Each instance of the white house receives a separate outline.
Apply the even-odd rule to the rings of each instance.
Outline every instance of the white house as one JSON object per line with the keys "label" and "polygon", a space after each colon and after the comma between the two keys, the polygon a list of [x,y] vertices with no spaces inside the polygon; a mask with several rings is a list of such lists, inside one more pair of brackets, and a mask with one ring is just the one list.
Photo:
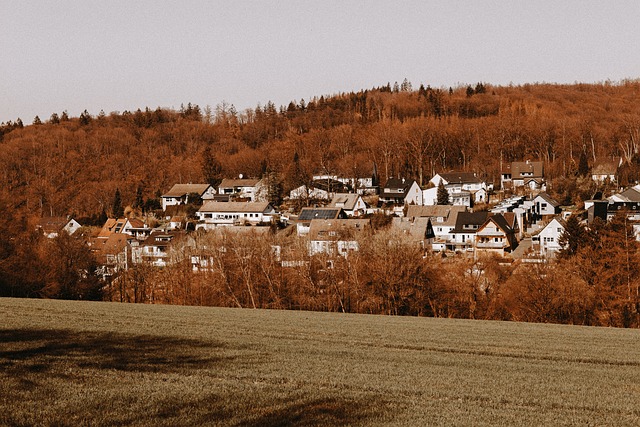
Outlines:
{"label": "white house", "polygon": [[450,232],[451,236],[450,240],[456,251],[473,251],[475,246],[475,240],[478,229],[484,224],[490,213],[485,211],[479,212],[459,212],[457,215],[455,226]]}
{"label": "white house", "polygon": [[458,213],[467,211],[466,206],[437,205],[433,206],[419,206],[409,205],[406,216],[408,218],[430,218],[434,236],[432,243],[432,249],[435,251],[442,251],[446,249],[452,250],[455,248],[453,244],[451,232],[455,227]]}
{"label": "white house", "polygon": [[510,227],[509,223],[502,214],[495,214],[488,217],[484,224],[479,227],[476,233],[475,252],[477,254],[485,253],[486,254],[496,254],[502,256],[516,248],[517,242],[514,230]]}
{"label": "white house", "polygon": [[416,181],[412,180],[406,180],[403,178],[390,178],[384,186],[379,196],[380,202],[401,205],[407,204],[410,205],[422,205],[423,201],[422,197],[423,195],[422,191]]}
{"label": "white house", "polygon": [[351,252],[359,251],[359,245],[357,239],[358,236],[370,231],[370,219],[313,219],[310,224],[309,239],[309,255],[321,254],[347,256]]}
{"label": "white house", "polygon": [[73,235],[82,226],[75,219],[68,217],[44,217],[39,220],[36,228],[40,230],[47,238],[56,238],[61,232],[65,232],[70,235]]}
{"label": "white house", "polygon": [[203,201],[213,199],[217,191],[209,184],[175,184],[169,191],[161,196],[162,200],[162,207],[165,212],[168,206],[172,206],[186,204],[189,202],[188,198],[189,194],[198,194]]}
{"label": "white house", "polygon": [[274,208],[267,202],[220,202],[210,201],[205,203],[195,214],[200,221],[196,226],[197,229],[211,229],[220,226],[249,225],[265,225],[270,224],[277,214]]}
{"label": "white house", "polygon": [[218,188],[218,194],[225,195],[235,198],[239,198],[248,199],[252,202],[261,201],[259,195],[263,186],[261,179],[248,179],[241,176],[237,179],[223,179]]}
{"label": "white house", "polygon": [[532,245],[534,248],[537,246],[541,255],[552,255],[563,248],[559,241],[566,228],[566,222],[559,218],[553,218],[546,226],[539,231],[536,235],[532,236]]}
{"label": "white house", "polygon": [[544,181],[544,163],[541,161],[530,161],[528,160],[523,162],[510,162],[501,173],[501,185],[503,189],[509,187],[517,188],[526,186],[532,189],[537,189],[542,188]]}
{"label": "white house", "polygon": [[560,213],[560,204],[552,198],[546,192],[542,192],[537,195],[533,200],[534,206],[534,211],[538,218],[544,218],[542,217],[552,216]]}
{"label": "white house", "polygon": [[611,182],[617,182],[617,176],[619,168],[623,165],[623,161],[621,157],[614,157],[612,158],[597,158],[594,163],[594,165],[591,172],[592,176],[592,180],[599,182],[603,182],[607,180]]}
{"label": "white house", "polygon": [[365,214],[367,209],[367,205],[359,194],[345,193],[337,193],[333,198],[328,207],[337,207],[342,208],[348,217],[359,216]]}

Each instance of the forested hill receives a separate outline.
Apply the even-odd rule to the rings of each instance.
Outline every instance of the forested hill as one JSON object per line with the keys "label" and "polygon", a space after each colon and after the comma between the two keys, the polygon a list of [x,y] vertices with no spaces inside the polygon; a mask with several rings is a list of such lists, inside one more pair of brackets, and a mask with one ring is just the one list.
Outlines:
{"label": "forested hill", "polygon": [[640,80],[619,83],[560,85],[538,84],[502,87],[481,84],[453,89],[414,88],[408,83],[294,102],[279,108],[272,103],[240,112],[225,103],[212,109],[189,104],[178,111],[148,108],[132,112],[91,114],[86,111],[78,118],[56,113],[47,119],[34,118],[32,125],[23,125],[22,121],[3,123],[0,129],[0,200],[7,210],[29,216],[67,215],[92,216],[109,209],[117,188],[126,204],[153,199],[176,183],[212,181],[241,174],[258,177],[268,172],[281,179],[284,192],[309,180],[313,173],[328,173],[349,176],[371,177],[374,161],[383,183],[388,176],[404,176],[425,184],[434,172],[453,170],[473,171],[490,180],[498,182],[501,164],[519,159],[544,160],[548,180],[575,175],[581,154],[592,163],[596,157],[619,155],[628,163],[621,177],[622,184],[638,180],[636,147],[640,141]]}

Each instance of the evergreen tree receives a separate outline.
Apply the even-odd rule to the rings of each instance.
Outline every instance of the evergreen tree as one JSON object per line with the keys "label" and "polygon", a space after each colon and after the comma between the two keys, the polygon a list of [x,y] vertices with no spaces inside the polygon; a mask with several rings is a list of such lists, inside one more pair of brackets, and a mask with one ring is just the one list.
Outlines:
{"label": "evergreen tree", "polygon": [[222,179],[222,167],[220,163],[215,156],[212,151],[212,147],[209,147],[204,150],[202,161],[202,173],[206,182],[215,188],[221,183]]}
{"label": "evergreen tree", "polygon": [[60,120],[61,122],[65,122],[70,120],[68,114],[66,110],[64,110],[61,115]]}
{"label": "evergreen tree", "polygon": [[449,193],[446,188],[442,179],[441,179],[438,186],[437,193],[437,204],[440,205],[448,205],[449,203]]}
{"label": "evergreen tree", "polygon": [[41,119],[36,115],[33,121],[33,125],[41,125],[42,123]]}
{"label": "evergreen tree", "polygon": [[569,258],[573,256],[577,253],[582,245],[589,243],[585,241],[587,238],[587,232],[576,215],[571,215],[567,220],[565,229],[560,237],[558,243],[563,247],[558,253],[559,257],[564,258]]}
{"label": "evergreen tree", "polygon": [[589,167],[586,152],[587,151],[583,149],[580,156],[578,167],[578,175],[582,177],[584,177],[588,175],[589,171]]}
{"label": "evergreen tree", "polygon": [[60,119],[57,113],[54,112],[51,116],[49,122],[52,124],[58,124],[60,123]]}
{"label": "evergreen tree", "polygon": [[142,208],[144,203],[143,196],[143,191],[142,186],[138,186],[136,193],[136,195],[133,207],[136,208]]}
{"label": "evergreen tree", "polygon": [[123,216],[124,214],[124,210],[119,189],[116,189],[116,190],[112,207],[112,214],[115,218],[119,218]]}
{"label": "evergreen tree", "polygon": [[88,125],[91,121],[92,120],[91,116],[86,109],[81,113],[80,118],[80,124],[83,125]]}

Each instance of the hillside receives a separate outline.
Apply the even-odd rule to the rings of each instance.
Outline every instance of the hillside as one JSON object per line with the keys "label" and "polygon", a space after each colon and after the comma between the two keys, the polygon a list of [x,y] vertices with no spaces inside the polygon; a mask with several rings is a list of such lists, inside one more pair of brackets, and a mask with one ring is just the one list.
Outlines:
{"label": "hillside", "polygon": [[560,85],[541,84],[501,87],[484,84],[447,90],[422,85],[416,91],[408,81],[397,87],[387,86],[293,102],[278,109],[273,103],[239,112],[227,104],[203,108],[189,104],[178,111],[143,108],[134,112],[84,113],[77,118],[55,113],[47,120],[36,119],[31,126],[18,121],[0,125],[0,199],[9,211],[32,217],[66,215],[89,217],[109,212],[117,188],[125,205],[143,205],[177,183],[211,181],[241,175],[259,177],[269,172],[279,180],[284,194],[317,173],[370,177],[375,163],[383,183],[389,176],[403,176],[425,184],[434,173],[451,170],[473,171],[489,181],[498,182],[502,164],[527,159],[544,160],[546,176],[561,201],[579,202],[582,194],[562,180],[575,175],[582,152],[591,166],[598,157],[622,156],[627,163],[621,175],[621,184],[639,180],[637,151],[640,138],[640,81],[627,81],[619,83]]}
{"label": "hillside", "polygon": [[640,421],[638,399],[640,336],[637,330],[438,319],[295,312],[16,299],[0,299],[0,424],[9,425],[273,425],[637,425]]}

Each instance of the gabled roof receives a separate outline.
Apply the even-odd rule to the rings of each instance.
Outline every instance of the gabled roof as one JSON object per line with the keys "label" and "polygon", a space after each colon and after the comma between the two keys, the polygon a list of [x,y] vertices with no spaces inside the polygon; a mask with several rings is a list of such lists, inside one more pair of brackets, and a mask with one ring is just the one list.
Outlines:
{"label": "gabled roof", "polygon": [[389,178],[383,187],[392,190],[400,190],[400,189],[404,190],[408,190],[415,181],[410,179],[398,178]]}
{"label": "gabled roof", "polygon": [[[407,211],[406,217],[410,218],[419,217],[425,217],[432,218],[432,224],[449,225],[454,226],[455,224],[458,213],[467,211],[466,206],[440,205],[431,205],[425,206],[413,205],[409,205]],[[443,218],[443,222],[436,221],[437,218]]]}
{"label": "gabled roof", "polygon": [[560,204],[547,193],[545,192],[540,192],[534,199],[539,197],[546,201],[549,204],[555,208],[560,206]]}
{"label": "gabled roof", "polygon": [[621,201],[636,202],[640,202],[640,191],[636,190],[635,188],[631,187],[622,192],[617,195],[621,200]]}
{"label": "gabled roof", "polygon": [[266,213],[273,209],[269,202],[228,202],[207,201],[203,205],[197,212],[213,212],[236,213]]}
{"label": "gabled roof", "polygon": [[221,188],[246,187],[253,187],[257,185],[260,181],[260,179],[238,178],[240,179],[223,179],[221,183],[220,183],[218,187]]}
{"label": "gabled roof", "polygon": [[127,222],[127,218],[108,218],[99,233],[97,237],[102,238],[108,238],[112,234],[117,233],[121,233],[124,229]]}
{"label": "gabled roof", "polygon": [[185,233],[181,231],[154,231],[142,242],[140,246],[149,246],[166,247],[170,245],[174,238]]}
{"label": "gabled roof", "polygon": [[456,220],[455,227],[450,233],[474,233],[483,224],[491,213],[484,211],[481,212],[458,212]]}
{"label": "gabled roof", "polygon": [[346,218],[347,215],[345,214],[343,209],[338,207],[326,207],[324,208],[303,208],[299,216],[298,217],[298,221],[309,221],[315,219],[331,219]]}
{"label": "gabled roof", "polygon": [[110,234],[107,239],[99,238],[94,238],[91,242],[91,249],[99,259],[99,261],[105,261],[100,257],[106,257],[106,255],[114,255],[123,252],[128,242],[132,237],[128,235],[119,233]]}
{"label": "gabled roof", "polygon": [[548,228],[555,222],[557,222],[565,230],[567,225],[565,220],[564,220],[559,216],[553,218],[542,227],[530,235],[534,236],[538,235]]}
{"label": "gabled roof", "polygon": [[449,184],[479,183],[481,180],[477,178],[476,174],[472,172],[459,172],[454,171],[450,172],[445,172],[439,173],[440,177],[441,177]]}
{"label": "gabled roof", "polygon": [[355,209],[356,203],[361,197],[360,195],[351,193],[337,193],[333,198],[329,206],[332,207],[338,207],[337,205],[342,208],[346,210],[351,210]]}
{"label": "gabled roof", "polygon": [[[310,224],[309,235],[310,240],[338,240],[353,239],[356,234],[370,229],[370,219],[313,219]],[[330,232],[334,232],[333,236]]]}
{"label": "gabled roof", "polygon": [[479,234],[489,223],[493,223],[507,235],[513,233],[513,229],[510,226],[507,221],[502,214],[498,213],[492,215],[488,217],[486,221],[479,227],[478,232]]}
{"label": "gabled roof", "polygon": [[69,222],[73,220],[73,218],[61,217],[43,217],[37,222],[37,227],[41,229],[46,233],[53,233],[58,232],[64,228]]}
{"label": "gabled roof", "polygon": [[433,231],[430,224],[431,218],[421,217],[411,218],[393,217],[391,228],[404,232],[413,239],[420,241],[433,237],[430,235]]}
{"label": "gabled roof", "polygon": [[614,158],[606,157],[600,157],[595,159],[594,165],[592,169],[592,175],[616,175],[619,167],[622,163],[622,157],[612,157]]}
{"label": "gabled roof", "polygon": [[210,186],[209,184],[175,184],[166,194],[162,195],[163,198],[168,197],[182,197],[191,193],[196,193],[201,195],[205,193]]}
{"label": "gabled roof", "polygon": [[[511,173],[513,179],[517,179],[530,177],[537,178],[542,178],[544,175],[544,165],[542,161],[526,161],[522,162],[512,162],[503,173]],[[523,172],[527,174],[532,173],[532,175],[523,176]]]}

